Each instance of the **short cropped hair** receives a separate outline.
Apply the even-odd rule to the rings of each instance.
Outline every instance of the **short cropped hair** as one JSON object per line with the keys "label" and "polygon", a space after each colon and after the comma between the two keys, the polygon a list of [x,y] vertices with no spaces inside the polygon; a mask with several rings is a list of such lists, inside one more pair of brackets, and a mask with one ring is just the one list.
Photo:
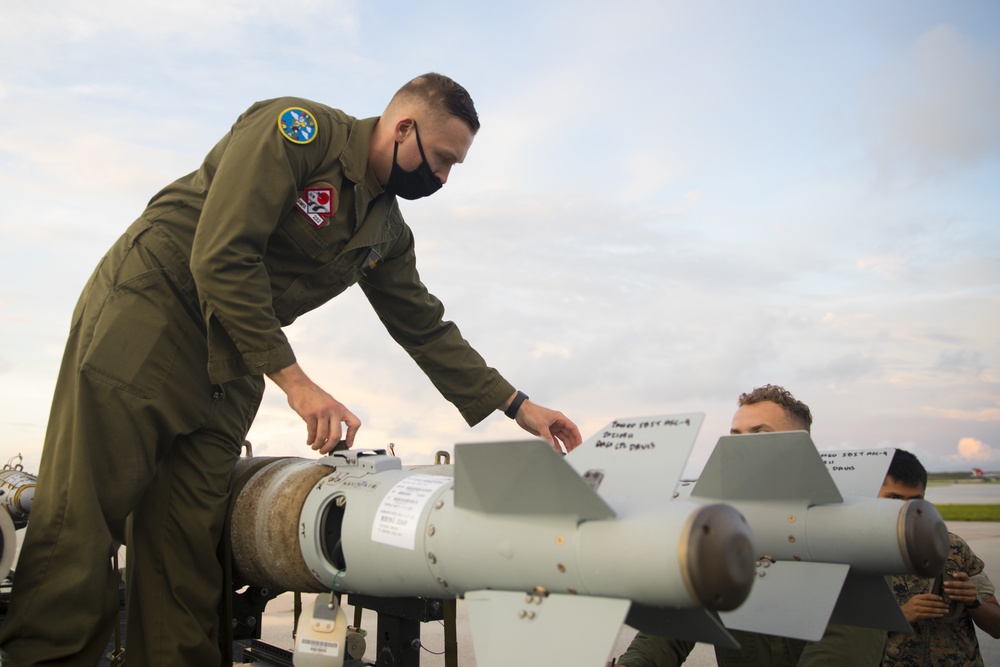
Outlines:
{"label": "short cropped hair", "polygon": [[426,104],[431,113],[445,112],[462,120],[467,124],[474,135],[480,127],[480,121],[472,99],[465,88],[447,76],[432,71],[412,79],[397,91],[390,104],[405,98],[415,98]]}
{"label": "short cropped hair", "polygon": [[738,397],[738,406],[752,405],[757,403],[771,401],[782,407],[791,420],[807,432],[811,431],[811,425],[813,420],[809,406],[798,400],[786,389],[777,385],[767,384],[742,394]]}
{"label": "short cropped hair", "polygon": [[926,470],[914,454],[908,451],[897,448],[891,461],[886,475],[896,482],[905,486],[926,488],[928,477]]}

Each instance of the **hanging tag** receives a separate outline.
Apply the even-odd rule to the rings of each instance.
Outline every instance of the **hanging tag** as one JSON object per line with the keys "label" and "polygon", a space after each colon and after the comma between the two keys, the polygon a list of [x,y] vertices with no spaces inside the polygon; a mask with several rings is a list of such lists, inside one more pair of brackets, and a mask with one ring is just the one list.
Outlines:
{"label": "hanging tag", "polygon": [[347,623],[346,614],[331,594],[319,594],[311,609],[304,612],[299,620],[298,630],[293,653],[293,667],[343,667],[345,654]]}

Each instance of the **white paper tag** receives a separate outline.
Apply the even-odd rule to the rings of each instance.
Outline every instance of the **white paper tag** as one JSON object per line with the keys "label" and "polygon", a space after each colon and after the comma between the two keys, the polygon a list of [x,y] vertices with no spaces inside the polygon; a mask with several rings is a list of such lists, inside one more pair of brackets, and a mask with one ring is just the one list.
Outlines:
{"label": "white paper tag", "polygon": [[416,474],[406,477],[395,484],[384,496],[374,517],[371,534],[371,541],[411,550],[415,549],[415,540],[418,520],[422,512],[436,491],[442,486],[454,482],[453,478],[444,476]]}

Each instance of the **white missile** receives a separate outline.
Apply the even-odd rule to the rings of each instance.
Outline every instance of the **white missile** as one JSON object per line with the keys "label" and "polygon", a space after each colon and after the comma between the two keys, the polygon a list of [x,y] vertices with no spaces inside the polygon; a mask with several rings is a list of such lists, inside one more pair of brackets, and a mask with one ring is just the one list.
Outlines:
{"label": "white missile", "polygon": [[[20,460],[22,455],[18,454],[0,469],[0,581],[8,575],[14,562],[17,546],[15,529],[24,527],[27,523],[37,482],[37,476],[24,472]],[[16,457],[18,464],[12,463]]]}
{"label": "white missile", "polygon": [[[884,579],[886,575],[910,573],[934,577],[942,571],[948,551],[947,529],[935,507],[924,500],[902,501],[876,498],[891,457],[891,450],[833,454],[842,464],[828,467],[805,431],[726,436],[720,439],[689,496],[695,501],[732,503],[747,519],[755,536],[757,580],[748,599],[739,609],[722,611],[719,616],[727,628],[814,640],[820,639],[829,621],[910,633],[911,629]],[[854,493],[867,486],[867,495],[843,496],[833,476]],[[849,466],[842,461],[858,462]]]}
{"label": "white missile", "polygon": [[404,469],[399,460],[379,450],[339,451],[322,459],[243,459],[234,473],[234,503],[230,521],[236,581],[280,590],[353,592],[377,596],[466,597],[477,662],[480,667],[565,664],[603,666],[625,620],[651,632],[736,646],[732,638],[710,612],[736,608],[749,592],[754,576],[752,537],[742,516],[726,504],[676,501],[670,493],[679,478],[701,422],[701,414],[616,420],[564,458],[542,441],[457,445],[454,465]]}
{"label": "white missile", "polygon": [[806,433],[783,433],[722,438],[689,497],[675,498],[675,489],[702,420],[700,413],[615,420],[563,458],[541,441],[456,446],[456,465],[406,469],[382,450],[341,451],[317,461],[244,459],[236,468],[231,532],[236,575],[243,582],[281,590],[357,592],[377,596],[465,597],[479,667],[567,664],[602,666],[623,622],[651,634],[736,646],[726,627],[817,640],[830,620],[901,630],[901,615],[882,576],[905,573],[933,574],[943,566],[948,542],[943,522],[931,504],[842,496]]}

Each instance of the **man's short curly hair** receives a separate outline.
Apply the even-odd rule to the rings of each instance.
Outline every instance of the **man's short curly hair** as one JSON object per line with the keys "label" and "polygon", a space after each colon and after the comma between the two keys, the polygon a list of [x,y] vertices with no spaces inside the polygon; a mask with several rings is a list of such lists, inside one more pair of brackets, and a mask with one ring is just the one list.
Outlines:
{"label": "man's short curly hair", "polygon": [[786,389],[777,385],[767,384],[742,394],[738,397],[738,407],[769,401],[773,402],[783,407],[786,413],[802,430],[811,431],[811,425],[813,420],[809,406],[798,400]]}

